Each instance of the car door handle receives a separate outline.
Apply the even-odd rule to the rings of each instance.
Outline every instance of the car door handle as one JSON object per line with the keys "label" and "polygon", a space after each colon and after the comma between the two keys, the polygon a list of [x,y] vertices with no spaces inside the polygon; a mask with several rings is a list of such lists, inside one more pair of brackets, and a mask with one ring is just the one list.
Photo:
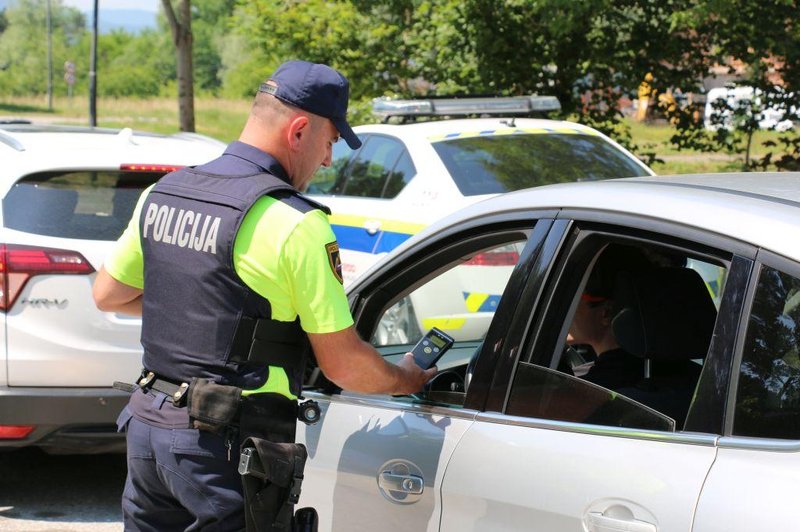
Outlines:
{"label": "car door handle", "polygon": [[618,531],[631,532],[657,532],[657,528],[654,524],[634,519],[623,519],[606,516],[598,512],[591,512],[587,515],[590,532],[614,532]]}
{"label": "car door handle", "polygon": [[379,476],[379,487],[385,490],[413,494],[417,495],[422,494],[424,487],[423,477],[409,474],[408,475],[396,474],[389,471],[383,471]]}
{"label": "car door handle", "polygon": [[369,235],[374,235],[380,230],[381,226],[381,221],[377,220],[368,220],[364,222],[363,226]]}

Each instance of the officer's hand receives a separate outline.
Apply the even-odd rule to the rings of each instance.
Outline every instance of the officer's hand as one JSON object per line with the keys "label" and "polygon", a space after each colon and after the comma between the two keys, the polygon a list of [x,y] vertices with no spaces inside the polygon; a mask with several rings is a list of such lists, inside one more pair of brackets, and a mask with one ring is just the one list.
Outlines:
{"label": "officer's hand", "polygon": [[397,365],[402,371],[403,378],[401,380],[398,388],[394,393],[398,395],[407,395],[420,391],[427,382],[436,375],[438,370],[436,366],[426,370],[419,367],[414,360],[413,354],[408,351]]}

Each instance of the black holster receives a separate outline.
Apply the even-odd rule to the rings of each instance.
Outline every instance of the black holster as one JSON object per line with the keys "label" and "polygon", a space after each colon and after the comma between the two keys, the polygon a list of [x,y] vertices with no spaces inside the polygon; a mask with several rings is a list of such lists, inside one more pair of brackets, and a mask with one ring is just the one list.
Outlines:
{"label": "black holster", "polygon": [[317,531],[317,513],[311,508],[303,508],[294,515],[294,507],[299,498],[307,454],[305,446],[294,443],[297,420],[297,402],[280,395],[267,393],[250,395],[242,398],[239,419],[239,432],[242,442],[239,467],[244,489],[246,524],[248,532],[272,532]]}
{"label": "black holster", "polygon": [[307,453],[305,445],[293,443],[276,443],[258,438],[248,438],[243,443],[240,458],[239,471],[242,476],[245,502],[246,530],[250,532],[317,532],[317,514],[313,508],[302,508],[295,516],[294,507],[299,499]]}

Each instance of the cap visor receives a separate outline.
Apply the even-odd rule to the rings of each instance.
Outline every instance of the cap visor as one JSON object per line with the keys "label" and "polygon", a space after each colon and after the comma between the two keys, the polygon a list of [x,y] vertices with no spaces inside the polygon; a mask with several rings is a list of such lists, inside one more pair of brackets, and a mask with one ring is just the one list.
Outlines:
{"label": "cap visor", "polygon": [[346,142],[350,148],[354,150],[360,148],[362,144],[360,140],[351,128],[345,119],[332,119],[333,123],[340,135]]}

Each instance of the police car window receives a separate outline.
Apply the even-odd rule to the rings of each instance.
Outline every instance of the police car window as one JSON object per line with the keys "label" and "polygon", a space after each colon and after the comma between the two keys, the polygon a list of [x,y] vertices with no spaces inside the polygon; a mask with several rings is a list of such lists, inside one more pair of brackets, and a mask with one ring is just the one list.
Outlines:
{"label": "police car window", "polygon": [[447,168],[462,194],[466,196],[504,192],[552,183],[638,176],[647,175],[642,167],[601,137],[582,134],[566,134],[550,133],[520,134],[493,136],[489,135],[454,139],[434,142],[433,147]]}
{"label": "police car window", "polygon": [[394,168],[392,170],[384,186],[384,190],[382,194],[382,198],[394,198],[416,174],[416,170],[409,154],[406,150],[404,150]]}
{"label": "police car window", "polygon": [[332,152],[332,161],[330,167],[320,167],[316,173],[307,191],[312,194],[329,194],[337,193],[336,187],[337,183],[343,184],[341,179],[346,169],[348,163],[353,152],[343,139],[333,145]]}
{"label": "police car window", "polygon": [[800,439],[800,279],[766,266],[761,270],[751,312],[749,317],[737,390],[733,434],[743,436],[789,439]]}
{"label": "police car window", "polygon": [[360,149],[353,162],[343,189],[341,193],[350,196],[381,198],[383,193],[386,182],[404,150],[404,146],[401,142],[385,137],[375,135],[370,137],[369,141]]}
{"label": "police car window", "polygon": [[161,177],[164,173],[107,171],[69,171],[31,174],[23,178],[14,185],[3,199],[3,223],[8,228],[46,236],[110,241],[118,239],[128,223],[138,199],[143,190]]}
{"label": "police car window", "polygon": [[512,387],[506,413],[564,421],[672,431],[682,429],[698,382],[716,322],[718,294],[722,293],[727,271],[725,263],[713,261],[671,248],[650,244],[611,242],[585,256],[576,250],[574,259],[566,264],[562,280],[554,295],[562,306],[554,305],[543,327],[562,331],[554,343],[556,355],[547,347],[520,363]]}

